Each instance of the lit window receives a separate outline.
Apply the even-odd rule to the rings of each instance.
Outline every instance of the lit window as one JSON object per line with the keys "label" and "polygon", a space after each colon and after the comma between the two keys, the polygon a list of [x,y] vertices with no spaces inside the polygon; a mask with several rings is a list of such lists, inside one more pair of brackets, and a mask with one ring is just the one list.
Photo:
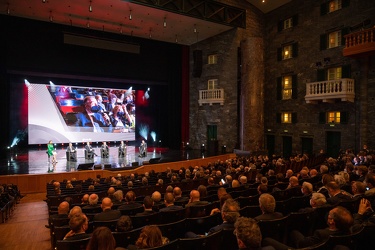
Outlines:
{"label": "lit window", "polygon": [[283,112],[281,115],[281,122],[284,123],[292,123],[292,113],[288,112]]}
{"label": "lit window", "polygon": [[283,25],[283,29],[287,29],[292,27],[293,25],[293,21],[292,17],[290,18],[289,18],[285,20],[284,19]]}
{"label": "lit window", "polygon": [[292,58],[292,45],[286,45],[288,46],[284,46],[282,50],[282,58],[283,60],[287,59]]}
{"label": "lit window", "polygon": [[217,55],[215,54],[213,55],[209,55],[208,58],[208,64],[217,64]]}
{"label": "lit window", "polygon": [[327,79],[330,80],[334,80],[341,79],[342,77],[342,67],[336,67],[334,68],[329,68],[327,71]]}
{"label": "lit window", "polygon": [[282,80],[282,99],[284,100],[293,98],[292,97],[292,77],[290,76],[284,76]]}
{"label": "lit window", "polygon": [[329,12],[333,12],[342,8],[342,1],[340,0],[333,0],[329,2]]}
{"label": "lit window", "polygon": [[327,114],[327,118],[329,119],[327,119],[328,123],[340,123],[340,112],[328,112]]}
{"label": "lit window", "polygon": [[329,37],[328,44],[328,48],[332,48],[336,47],[341,46],[341,31],[337,31],[330,33],[328,37]]}
{"label": "lit window", "polygon": [[208,80],[208,89],[217,89],[218,87],[218,79],[212,79]]}

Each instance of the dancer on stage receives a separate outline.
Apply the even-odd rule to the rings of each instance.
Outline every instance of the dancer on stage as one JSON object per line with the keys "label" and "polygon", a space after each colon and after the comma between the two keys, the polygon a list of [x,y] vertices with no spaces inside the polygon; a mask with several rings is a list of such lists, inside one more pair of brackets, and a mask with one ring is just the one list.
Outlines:
{"label": "dancer on stage", "polygon": [[147,155],[147,145],[145,141],[143,139],[142,142],[139,148],[139,153],[140,151],[139,157],[146,157]]}
{"label": "dancer on stage", "polygon": [[48,156],[49,161],[50,159],[51,155],[52,157],[52,162],[53,164],[57,163],[56,157],[57,153],[52,142],[52,141],[51,139],[47,145],[47,152],[46,152]]}

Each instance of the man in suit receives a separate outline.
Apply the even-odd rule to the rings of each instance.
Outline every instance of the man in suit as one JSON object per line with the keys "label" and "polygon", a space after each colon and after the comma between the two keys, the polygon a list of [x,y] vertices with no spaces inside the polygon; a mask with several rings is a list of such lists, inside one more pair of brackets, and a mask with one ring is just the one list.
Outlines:
{"label": "man in suit", "polygon": [[335,181],[331,181],[325,186],[327,187],[330,198],[327,199],[327,203],[331,205],[336,205],[342,201],[348,201],[352,200],[352,198],[341,191],[340,187]]}
{"label": "man in suit", "polygon": [[119,157],[125,157],[127,153],[127,147],[126,145],[122,140],[119,147]]}
{"label": "man in suit", "polygon": [[87,153],[87,157],[90,159],[94,157],[94,155],[97,156],[94,150],[90,144],[90,142],[87,142],[85,146],[85,149]]}
{"label": "man in suit", "polygon": [[69,224],[71,231],[70,231],[65,235],[64,240],[69,241],[90,238],[90,234],[86,234],[86,230],[88,229],[88,219],[85,214],[81,213],[75,215],[70,218]]}
{"label": "man in suit", "polygon": [[128,191],[125,196],[125,204],[118,207],[119,210],[129,210],[136,209],[142,207],[142,204],[135,202],[136,196],[134,192],[132,191]]}
{"label": "man in suit", "polygon": [[162,212],[174,211],[183,209],[183,207],[181,206],[174,205],[174,201],[175,199],[172,193],[165,193],[164,198],[165,207],[160,209],[159,211]]}
{"label": "man in suit", "polygon": [[[305,237],[303,234],[296,230],[293,230],[290,234],[291,242],[295,248],[304,248],[320,244],[328,240],[329,236],[332,235],[337,236],[350,234],[350,229],[353,224],[353,218],[351,213],[344,207],[339,206],[334,208],[330,211],[328,215],[327,222],[328,227],[324,229],[319,229],[314,232],[312,236]],[[279,250],[286,250],[292,248],[271,238],[265,238],[262,244],[271,245]]]}
{"label": "man in suit", "polygon": [[101,146],[101,156],[105,158],[108,158],[109,156],[109,148],[107,144],[105,143],[107,142],[103,142]]}
{"label": "man in suit", "polygon": [[143,139],[139,148],[139,157],[146,157],[147,155],[147,145],[145,141]]}
{"label": "man in suit", "polygon": [[143,201],[143,203],[144,211],[136,214],[136,216],[145,216],[150,215],[155,213],[156,212],[152,210],[153,204],[154,206],[154,203],[151,197],[150,196],[146,196]]}
{"label": "man in suit", "polygon": [[238,248],[241,249],[246,249],[269,250],[275,250],[275,248],[271,246],[265,246],[261,247],[262,241],[262,236],[261,231],[257,223],[254,219],[250,218],[243,217],[239,217],[236,221],[234,225],[235,231],[234,229],[234,233],[237,239]]}
{"label": "man in suit", "polygon": [[[182,192],[181,188],[180,188],[177,186],[173,188],[173,195],[175,199],[175,202],[178,202],[180,204],[187,204],[189,202],[189,198],[187,197],[182,196]],[[166,193],[168,193],[167,191]]]}
{"label": "man in suit", "polygon": [[103,212],[100,213],[95,215],[93,219],[95,221],[105,221],[116,220],[120,218],[121,216],[121,212],[117,210],[113,210],[111,209],[113,204],[110,198],[106,197],[102,200],[101,209],[102,207]]}
{"label": "man in suit", "polygon": [[64,219],[68,219],[68,215],[70,207],[69,203],[66,201],[64,201],[60,203],[58,207],[58,213],[56,214],[51,215],[48,220],[48,225],[45,225],[46,228],[50,228],[51,224],[51,222],[55,219],[59,219],[63,220]]}
{"label": "man in suit", "polygon": [[200,195],[199,191],[195,190],[192,190],[190,193],[190,198],[189,203],[184,207],[196,206],[207,205],[210,203],[207,201],[200,201]]}
{"label": "man in suit", "polygon": [[69,143],[69,145],[67,149],[68,157],[70,157],[66,160],[68,161],[72,160],[73,161],[77,161],[77,155],[76,150],[73,146],[72,143]]}
{"label": "man in suit", "polygon": [[102,211],[101,207],[98,203],[98,200],[99,198],[97,194],[93,193],[94,194],[90,194],[88,202],[89,202],[89,204],[85,206],[82,207],[82,211],[85,213],[98,213]]}
{"label": "man in suit", "polygon": [[284,216],[279,212],[275,212],[276,203],[275,198],[271,195],[267,193],[263,193],[265,194],[261,194],[259,198],[259,205],[262,212],[262,215],[260,215],[254,218],[254,219],[258,221],[263,220],[271,220],[281,218]]}

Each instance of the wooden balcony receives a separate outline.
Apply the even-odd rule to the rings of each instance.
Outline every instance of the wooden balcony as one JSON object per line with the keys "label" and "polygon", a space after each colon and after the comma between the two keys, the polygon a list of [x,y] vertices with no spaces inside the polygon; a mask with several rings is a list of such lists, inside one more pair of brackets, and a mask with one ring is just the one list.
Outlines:
{"label": "wooden balcony", "polygon": [[354,79],[343,78],[341,79],[317,82],[306,83],[306,92],[305,99],[306,103],[310,103],[315,104],[320,101],[328,103],[332,103],[338,100],[352,102],[354,102],[355,94]]}
{"label": "wooden balcony", "polygon": [[224,89],[211,89],[207,90],[199,90],[199,98],[198,102],[200,106],[203,104],[207,104],[211,105],[214,103],[218,103],[221,105],[225,104],[224,103]]}
{"label": "wooden balcony", "polygon": [[352,33],[344,36],[346,41],[345,43],[345,47],[343,50],[343,55],[346,56],[356,56],[371,55],[375,55],[375,27],[372,28]]}

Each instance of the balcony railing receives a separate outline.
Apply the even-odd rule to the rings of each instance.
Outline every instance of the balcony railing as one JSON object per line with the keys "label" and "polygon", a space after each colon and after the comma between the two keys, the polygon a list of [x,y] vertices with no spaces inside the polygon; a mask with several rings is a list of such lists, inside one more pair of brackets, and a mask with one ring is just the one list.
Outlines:
{"label": "balcony railing", "polygon": [[207,104],[211,105],[214,103],[220,103],[220,105],[223,105],[224,103],[224,89],[211,89],[207,90],[199,90],[199,98],[198,102],[200,106],[203,104]]}
{"label": "balcony railing", "polygon": [[306,94],[305,99],[306,103],[317,103],[318,101],[327,102],[333,102],[338,99],[342,101],[346,101],[353,102],[355,97],[354,79],[342,78],[343,79],[331,80],[316,82],[306,83]]}
{"label": "balcony railing", "polygon": [[343,50],[343,55],[346,56],[352,56],[364,54],[375,54],[375,27],[373,28],[367,29],[365,30],[352,33],[345,35],[345,47]]}

